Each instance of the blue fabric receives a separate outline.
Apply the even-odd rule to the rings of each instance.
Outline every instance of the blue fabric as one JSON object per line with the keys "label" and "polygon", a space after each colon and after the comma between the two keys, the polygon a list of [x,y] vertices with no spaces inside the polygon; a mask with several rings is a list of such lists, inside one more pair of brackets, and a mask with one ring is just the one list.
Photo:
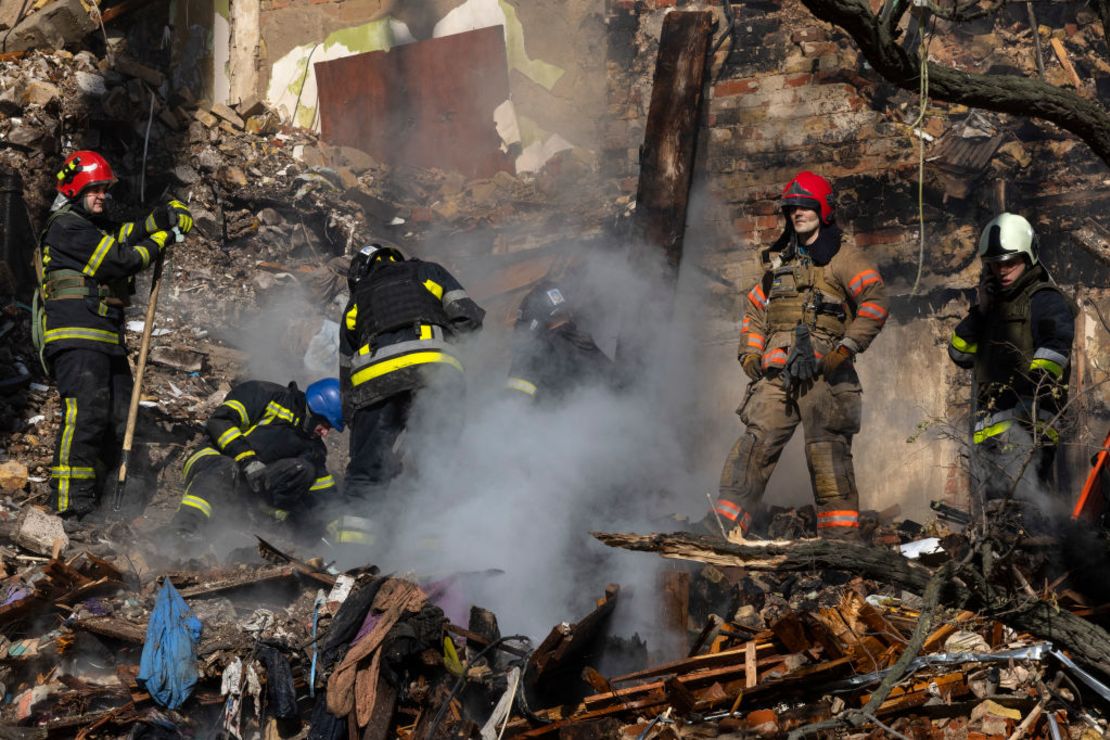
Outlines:
{"label": "blue fabric", "polygon": [[200,638],[202,625],[167,577],[156,599],[155,606],[149,620],[137,680],[159,705],[175,710],[188,699],[197,681],[196,656],[195,647]]}

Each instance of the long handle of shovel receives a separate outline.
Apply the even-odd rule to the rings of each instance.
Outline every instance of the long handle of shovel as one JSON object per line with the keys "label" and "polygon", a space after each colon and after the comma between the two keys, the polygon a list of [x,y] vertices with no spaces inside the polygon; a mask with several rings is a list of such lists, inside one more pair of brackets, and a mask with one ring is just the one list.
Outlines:
{"label": "long handle of shovel", "polygon": [[150,346],[164,263],[164,253],[158,256],[152,276],[151,290],[147,308],[128,413],[118,477],[114,493],[112,508],[114,512],[120,512],[128,473],[128,468],[132,449],[144,374]]}

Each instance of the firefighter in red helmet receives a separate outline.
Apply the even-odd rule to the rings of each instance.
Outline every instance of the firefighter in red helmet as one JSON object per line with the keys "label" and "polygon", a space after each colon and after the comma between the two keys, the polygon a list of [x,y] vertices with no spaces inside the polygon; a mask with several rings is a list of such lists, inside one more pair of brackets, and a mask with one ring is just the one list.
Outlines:
{"label": "firefighter in red helmet", "polygon": [[117,180],[108,162],[97,152],[82,150],[69,155],[56,175],[57,196],[39,243],[43,268],[39,296],[44,314],[36,319],[39,350],[60,392],[62,417],[51,472],[52,505],[64,517],[82,517],[96,509],[101,488],[118,461],[132,385],[132,378],[123,336],[124,310],[133,291],[133,276],[152,265],[163,250],[190,231],[193,222],[186,205],[174,200],[158,207],[142,222],[113,223],[107,219],[108,191]]}
{"label": "firefighter in red helmet", "polygon": [[726,458],[715,508],[703,521],[703,527],[733,539],[744,538],[771,474],[799,422],[805,434],[805,452],[818,509],[818,534],[824,537],[853,539],[858,537],[859,505],[852,464],[851,443],[861,424],[861,389],[852,358],[867,349],[884,325],[889,312],[882,278],[872,262],[844,238],[834,219],[833,189],[826,179],[808,171],[799,173],[782,191],[781,207],[787,223],[781,237],[762,254],[764,273],[745,298],[738,358],[750,381],[746,397],[737,411],[746,428]]}

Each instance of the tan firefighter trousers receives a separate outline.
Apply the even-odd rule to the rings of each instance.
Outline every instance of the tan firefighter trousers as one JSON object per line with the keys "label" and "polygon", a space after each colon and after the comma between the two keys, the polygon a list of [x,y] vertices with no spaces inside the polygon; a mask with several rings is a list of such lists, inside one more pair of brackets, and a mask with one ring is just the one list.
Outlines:
{"label": "tan firefighter trousers", "polygon": [[730,524],[744,534],[751,525],[751,516],[763,497],[767,484],[784,449],[800,421],[805,435],[805,452],[818,512],[818,533],[824,537],[855,539],[859,535],[858,494],[854,477],[851,450],[852,437],[860,430],[861,408],[861,387],[854,368],[847,363],[838,369],[831,384],[821,377],[806,387],[788,393],[783,386],[780,374],[775,373],[753,383],[737,412],[746,428],[728,455],[721,476],[716,511],[727,528]]}

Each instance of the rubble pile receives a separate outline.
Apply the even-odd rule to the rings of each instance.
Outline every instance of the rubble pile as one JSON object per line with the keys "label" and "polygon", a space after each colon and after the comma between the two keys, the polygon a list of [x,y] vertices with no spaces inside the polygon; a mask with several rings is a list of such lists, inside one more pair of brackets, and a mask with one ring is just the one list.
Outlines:
{"label": "rubble pile", "polygon": [[[1099,737],[1108,725],[1102,711],[1110,688],[1043,638],[963,608],[932,615],[929,598],[837,571],[769,572],[708,564],[665,572],[660,606],[677,618],[680,652],[668,654],[637,639],[622,640],[613,616],[623,594],[614,584],[578,622],[557,624],[543,640],[501,635],[496,615],[469,602],[470,585],[496,573],[459,573],[433,579],[381,574],[370,566],[337,575],[317,559],[303,561],[258,538],[258,554],[236,553],[237,566],[216,566],[209,560],[175,564],[123,524],[68,535],[58,519],[29,508],[3,522],[0,555],[5,575],[0,591],[0,680],[9,699],[0,709],[1,731],[27,737],[208,737],[220,731],[234,737],[596,737],[781,736],[788,732],[825,733],[871,725],[907,737]],[[903,555],[938,564],[946,557],[933,541],[900,545]],[[905,654],[916,638],[921,650]]]}

